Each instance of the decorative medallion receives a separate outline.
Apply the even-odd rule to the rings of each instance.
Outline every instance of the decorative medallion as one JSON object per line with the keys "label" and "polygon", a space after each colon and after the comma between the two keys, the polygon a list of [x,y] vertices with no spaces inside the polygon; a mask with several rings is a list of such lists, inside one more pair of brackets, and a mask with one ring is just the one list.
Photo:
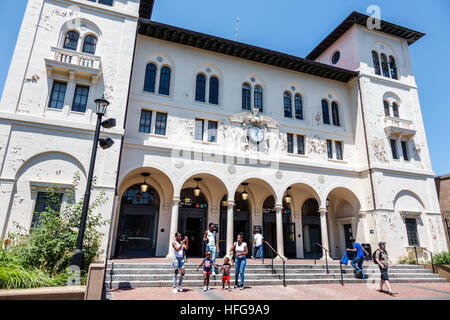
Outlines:
{"label": "decorative medallion", "polygon": [[329,99],[332,99],[333,97],[330,93],[328,96]]}
{"label": "decorative medallion", "polygon": [[283,177],[283,173],[282,172],[278,170],[275,174],[275,177],[279,180],[281,180]]}
{"label": "decorative medallion", "polygon": [[291,90],[294,91],[296,91],[296,87],[295,86],[291,86]]}
{"label": "decorative medallion", "polygon": [[320,175],[318,178],[319,183],[324,184],[325,183],[325,179],[323,175]]}
{"label": "decorative medallion", "polygon": [[179,159],[175,161],[175,167],[178,169],[180,169],[184,167],[184,163],[183,160]]}
{"label": "decorative medallion", "polygon": [[163,59],[160,55],[158,58],[157,56],[157,61],[161,63],[163,60]]}
{"label": "decorative medallion", "polygon": [[234,165],[230,165],[229,167],[228,165],[228,173],[232,175],[234,175],[236,172],[237,171],[235,166]]}
{"label": "decorative medallion", "polygon": [[257,80],[253,77],[250,78],[251,82],[255,82]]}
{"label": "decorative medallion", "polygon": [[211,68],[207,67],[206,70],[207,73],[211,73],[212,69],[211,71]]}

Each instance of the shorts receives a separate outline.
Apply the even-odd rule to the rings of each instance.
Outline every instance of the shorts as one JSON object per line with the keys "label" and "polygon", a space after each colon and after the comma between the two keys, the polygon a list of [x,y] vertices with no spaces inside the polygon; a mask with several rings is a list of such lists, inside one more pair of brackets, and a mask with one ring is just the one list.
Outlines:
{"label": "shorts", "polygon": [[230,283],[230,276],[223,276],[222,279],[222,283],[226,283],[224,282]]}
{"label": "shorts", "polygon": [[203,274],[207,274],[207,275],[211,274],[211,270],[203,270]]}
{"label": "shorts", "polygon": [[184,267],[184,258],[182,257],[174,257],[172,261],[172,265],[174,270],[181,269],[185,268]]}
{"label": "shorts", "polygon": [[388,267],[383,267],[385,268],[380,268],[381,276],[381,280],[387,281],[389,280],[388,271]]}

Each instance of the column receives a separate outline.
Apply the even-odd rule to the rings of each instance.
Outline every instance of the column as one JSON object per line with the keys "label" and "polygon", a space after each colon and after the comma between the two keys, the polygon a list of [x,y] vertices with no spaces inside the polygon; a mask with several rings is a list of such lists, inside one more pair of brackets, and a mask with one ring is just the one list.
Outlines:
{"label": "column", "polygon": [[13,190],[15,182],[13,179],[0,179],[0,203],[3,203],[0,207],[0,239],[5,239],[7,236],[7,229],[9,220],[9,216],[13,197]]}
{"label": "column", "polygon": [[[283,228],[282,213],[283,205],[281,204],[277,204],[275,205],[276,213],[276,226],[277,246],[277,250],[278,254],[284,258],[285,258],[284,253],[284,245]],[[279,259],[278,255],[275,259]]]}
{"label": "column", "polygon": [[[322,245],[325,249],[330,250],[328,237],[327,218],[327,209],[325,208],[321,208],[319,209],[320,217],[321,229],[321,233]],[[328,252],[323,252],[322,260],[323,259],[325,259],[325,254],[327,254],[327,259],[331,259]]]}
{"label": "column", "polygon": [[180,197],[178,196],[174,196],[173,199],[172,205],[171,222],[169,240],[169,247],[168,254],[165,258],[172,259],[174,256],[174,250],[172,246],[172,244],[175,240],[175,233],[178,232],[178,223],[179,209]]}
{"label": "column", "polygon": [[233,244],[234,238],[233,240],[234,224],[234,219],[233,215],[234,209],[234,204],[235,206],[234,200],[228,200],[227,203],[227,221],[226,248],[226,254],[230,259],[229,253]]}

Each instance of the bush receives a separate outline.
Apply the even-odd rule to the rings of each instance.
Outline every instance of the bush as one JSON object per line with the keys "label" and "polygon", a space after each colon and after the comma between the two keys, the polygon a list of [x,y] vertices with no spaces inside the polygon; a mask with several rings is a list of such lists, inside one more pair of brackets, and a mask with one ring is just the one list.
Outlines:
{"label": "bush", "polygon": [[399,264],[407,264],[414,265],[416,264],[416,260],[415,255],[411,252],[406,256],[400,257],[398,261]]}
{"label": "bush", "polygon": [[433,261],[435,264],[442,265],[450,265],[450,252],[443,251],[433,256]]}
{"label": "bush", "polygon": [[[46,207],[30,230],[24,228],[14,223],[16,230],[8,235],[13,242],[9,248],[0,250],[0,264],[1,268],[0,281],[0,288],[21,288],[41,286],[50,286],[64,284],[68,277],[67,270],[70,264],[70,259],[75,251],[83,203],[83,199],[75,202],[75,195],[79,185],[80,177],[78,171],[74,177],[74,188],[65,196],[67,200],[65,204],[61,206],[60,199],[54,187],[48,189],[48,195]],[[103,234],[97,230],[110,221],[103,221],[100,213],[93,212],[108,201],[102,190],[89,207],[83,245],[84,259],[84,267],[80,274],[85,278],[90,264],[100,254],[99,250]],[[12,281],[7,281],[9,276]]]}

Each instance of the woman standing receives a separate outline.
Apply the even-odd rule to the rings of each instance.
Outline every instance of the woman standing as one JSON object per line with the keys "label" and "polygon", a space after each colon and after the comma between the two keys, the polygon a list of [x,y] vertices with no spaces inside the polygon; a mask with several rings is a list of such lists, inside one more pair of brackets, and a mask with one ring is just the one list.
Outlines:
{"label": "woman standing", "polygon": [[175,236],[175,240],[172,244],[174,251],[174,257],[172,263],[174,271],[173,280],[173,293],[177,293],[177,287],[176,289],[178,269],[181,271],[179,282],[179,291],[181,292],[183,291],[182,286],[183,278],[185,274],[184,259],[184,251],[188,249],[188,240],[187,236],[182,242],[181,239],[181,233],[176,232]]}
{"label": "woman standing", "polygon": [[240,273],[240,290],[244,290],[244,274],[246,263],[246,257],[248,253],[248,248],[247,243],[243,242],[243,234],[239,233],[237,237],[237,242],[234,243],[230,251],[230,256],[233,256],[233,251],[235,251],[235,266],[236,270],[235,275],[235,284],[234,288],[238,288],[238,283],[239,275]]}

